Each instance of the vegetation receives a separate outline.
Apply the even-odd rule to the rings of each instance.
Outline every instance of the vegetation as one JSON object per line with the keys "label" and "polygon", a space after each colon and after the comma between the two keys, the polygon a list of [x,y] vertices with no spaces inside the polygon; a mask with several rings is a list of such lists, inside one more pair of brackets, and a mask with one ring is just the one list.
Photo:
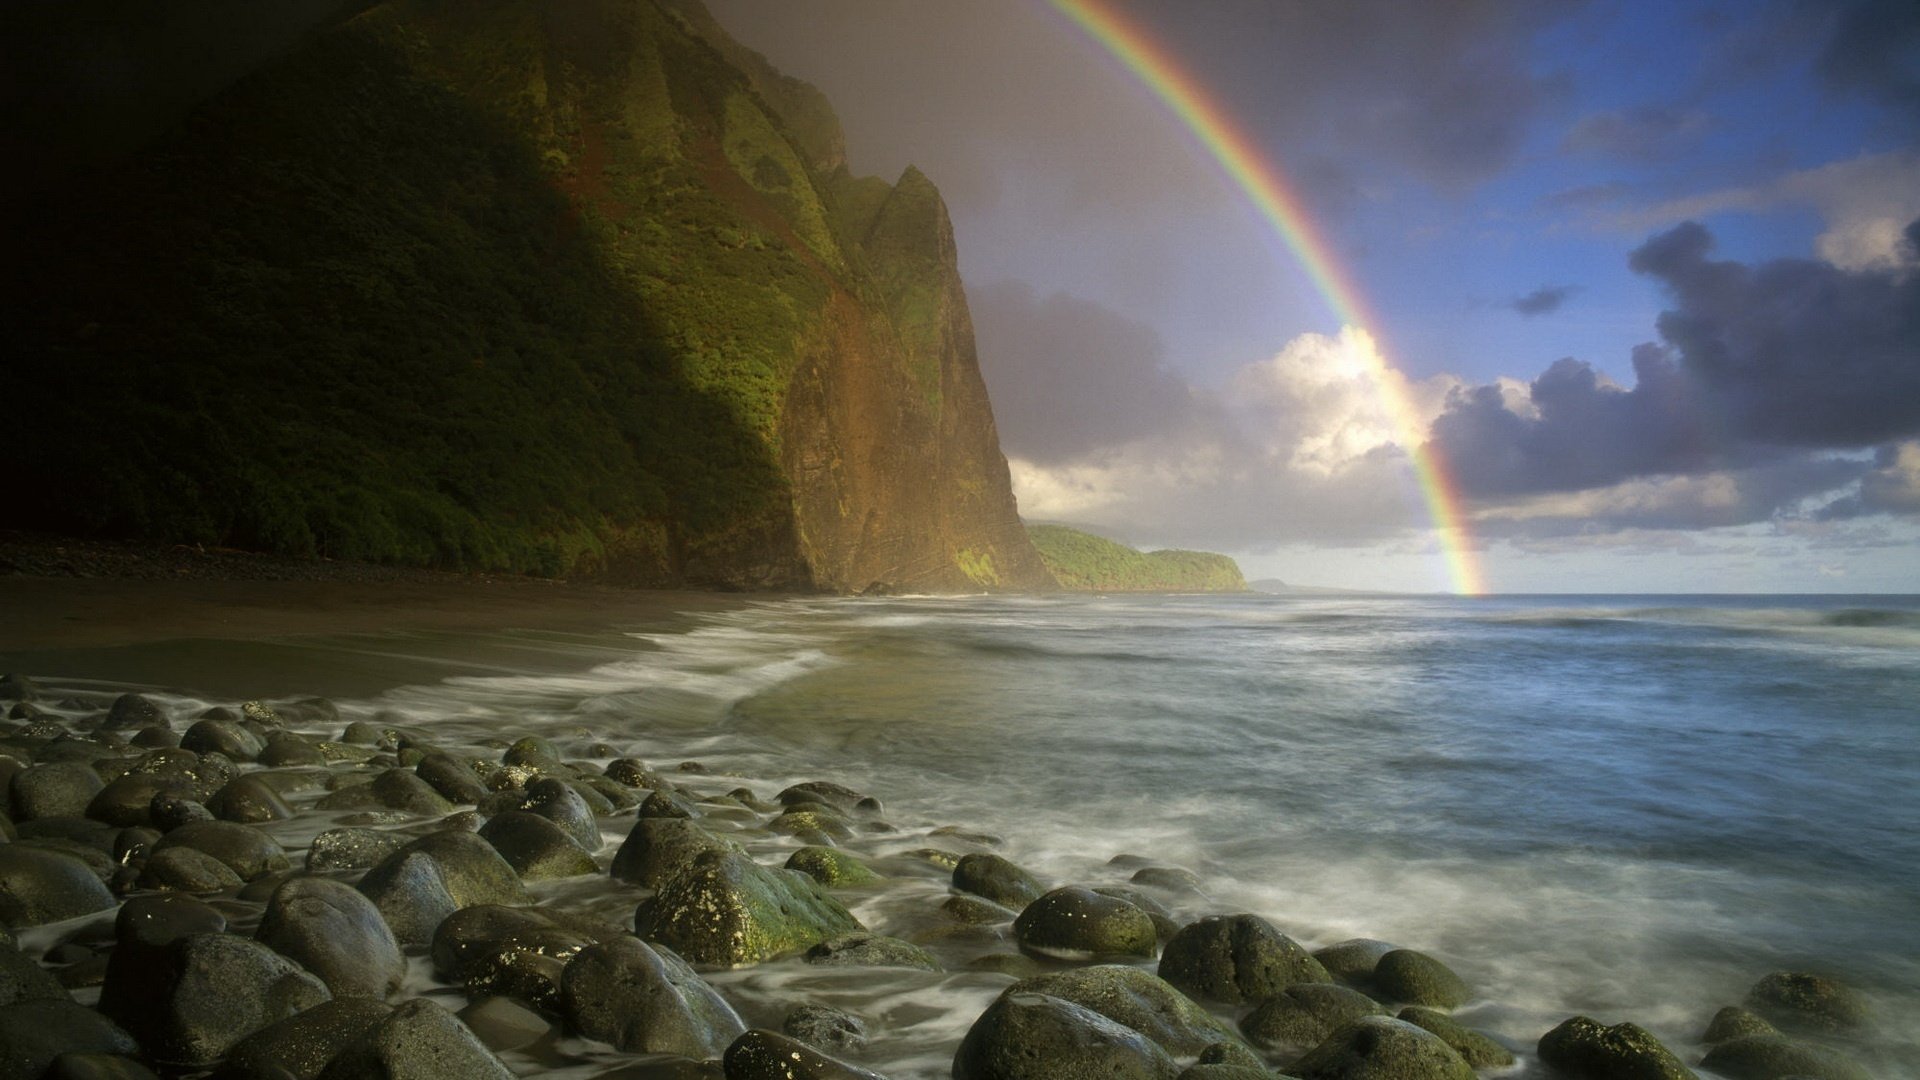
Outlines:
{"label": "vegetation", "polygon": [[1047,567],[1062,588],[1075,591],[1104,592],[1245,592],[1248,587],[1235,561],[1226,555],[1173,549],[1144,552],[1068,527],[1053,525],[1029,525],[1027,531]]}
{"label": "vegetation", "polygon": [[839,131],[818,92],[765,71],[753,75],[804,124],[794,137],[750,78],[698,35],[678,5],[402,0],[359,17],[208,101],[162,143],[116,169],[22,207],[9,233],[22,274],[0,317],[12,355],[0,388],[13,413],[0,524],[318,556],[552,575],[590,571],[630,581],[702,579],[698,566],[740,565],[791,542],[793,506],[780,461],[780,418],[795,359],[823,337],[831,297],[905,298],[910,282],[869,278],[849,222],[876,214],[887,186],[849,183],[851,214],[828,195]]}

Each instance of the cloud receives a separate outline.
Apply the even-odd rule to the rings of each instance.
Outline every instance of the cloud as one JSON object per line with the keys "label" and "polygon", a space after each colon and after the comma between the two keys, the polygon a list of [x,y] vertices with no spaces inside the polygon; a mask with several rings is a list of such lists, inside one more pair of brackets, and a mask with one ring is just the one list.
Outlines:
{"label": "cloud", "polygon": [[1920,6],[1909,0],[1855,0],[1849,3],[1828,2],[1804,5],[1824,14],[1829,21],[1830,35],[1817,61],[1817,71],[1830,86],[1840,90],[1858,92],[1892,109],[1910,121],[1920,121]]}
{"label": "cloud", "polygon": [[1508,306],[1517,313],[1530,317],[1554,313],[1559,310],[1572,295],[1578,291],[1578,287],[1571,285],[1546,285],[1510,301]]}
{"label": "cloud", "polygon": [[1880,448],[1876,456],[1875,469],[1861,477],[1857,489],[1821,508],[1814,516],[1821,521],[1843,520],[1879,514],[1900,515],[1920,515],[1920,442],[1908,441]]}
{"label": "cloud", "polygon": [[1007,281],[969,291],[982,371],[990,392],[1003,447],[1009,455],[1044,464],[1063,462],[1099,449],[1177,430],[1195,422],[1199,406],[1186,382],[1164,366],[1164,348],[1154,329],[1095,303],[1059,293],[1041,297],[1025,283]]}
{"label": "cloud", "polygon": [[1622,110],[1609,110],[1588,114],[1577,121],[1562,140],[1561,149],[1570,154],[1641,164],[1669,159],[1693,149],[1712,128],[1712,118],[1702,110],[1648,105]]}

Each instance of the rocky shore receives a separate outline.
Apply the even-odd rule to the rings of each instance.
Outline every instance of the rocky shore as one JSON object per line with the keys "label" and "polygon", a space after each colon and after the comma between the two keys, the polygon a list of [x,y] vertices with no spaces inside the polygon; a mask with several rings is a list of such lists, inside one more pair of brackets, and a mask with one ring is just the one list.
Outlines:
{"label": "rocky shore", "polygon": [[[1872,1021],[1857,995],[1835,980],[1790,971],[1763,975],[1740,1005],[1701,1002],[1708,1053],[1692,1066],[1636,1024],[1571,1017],[1546,1032],[1475,1031],[1452,1014],[1480,996],[1443,961],[1408,944],[1356,939],[1309,950],[1261,915],[1211,910],[1204,880],[1160,857],[1117,855],[1101,881],[1047,882],[996,853],[998,839],[959,827],[899,827],[876,798],[828,779],[791,783],[724,774],[697,761],[648,763],[648,745],[586,730],[555,740],[509,731],[483,743],[455,742],[398,714],[350,720],[325,699],[194,704],[10,675],[0,680],[0,839],[0,1080],[210,1076],[280,1080],[517,1076],[835,1080],[879,1076],[865,1065],[895,1032],[953,1021],[929,1074],[964,1080],[1247,1080],[1284,1074],[1306,1080],[1463,1080],[1536,1068],[1577,1080],[1679,1080],[1703,1071],[1737,1080],[1861,1080],[1848,1042]],[[962,982],[984,1006],[954,1018],[864,1013],[852,988]]]}

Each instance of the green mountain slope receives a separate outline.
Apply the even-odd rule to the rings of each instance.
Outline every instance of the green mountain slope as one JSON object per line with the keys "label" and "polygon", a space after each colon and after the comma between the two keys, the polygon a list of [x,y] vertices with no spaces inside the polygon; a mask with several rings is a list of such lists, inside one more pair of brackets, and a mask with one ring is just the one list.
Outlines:
{"label": "green mountain slope", "polygon": [[1211,553],[1168,549],[1143,553],[1124,545],[1065,526],[1031,524],[1027,529],[1046,566],[1062,588],[1074,591],[1109,592],[1245,592],[1248,587],[1235,561],[1228,556]]}
{"label": "green mountain slope", "polygon": [[17,353],[0,390],[17,408],[0,523],[22,527],[225,544],[279,552],[660,583],[843,590],[1046,587],[1047,576],[1019,526],[975,358],[944,205],[917,171],[893,185],[846,176],[838,127],[821,96],[730,41],[693,0],[395,0],[317,35],[201,104],[179,127],[120,163],[22,203],[9,231],[22,274],[0,317]]}

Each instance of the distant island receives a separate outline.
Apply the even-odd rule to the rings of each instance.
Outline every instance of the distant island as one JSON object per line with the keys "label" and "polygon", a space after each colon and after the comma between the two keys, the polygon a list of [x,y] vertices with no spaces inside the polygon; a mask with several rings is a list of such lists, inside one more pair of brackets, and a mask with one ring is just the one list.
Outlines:
{"label": "distant island", "polygon": [[1057,525],[1029,525],[1026,530],[1046,567],[1064,590],[1093,592],[1247,592],[1248,586],[1237,563],[1230,557],[1214,553],[1170,549],[1145,552],[1073,528]]}

